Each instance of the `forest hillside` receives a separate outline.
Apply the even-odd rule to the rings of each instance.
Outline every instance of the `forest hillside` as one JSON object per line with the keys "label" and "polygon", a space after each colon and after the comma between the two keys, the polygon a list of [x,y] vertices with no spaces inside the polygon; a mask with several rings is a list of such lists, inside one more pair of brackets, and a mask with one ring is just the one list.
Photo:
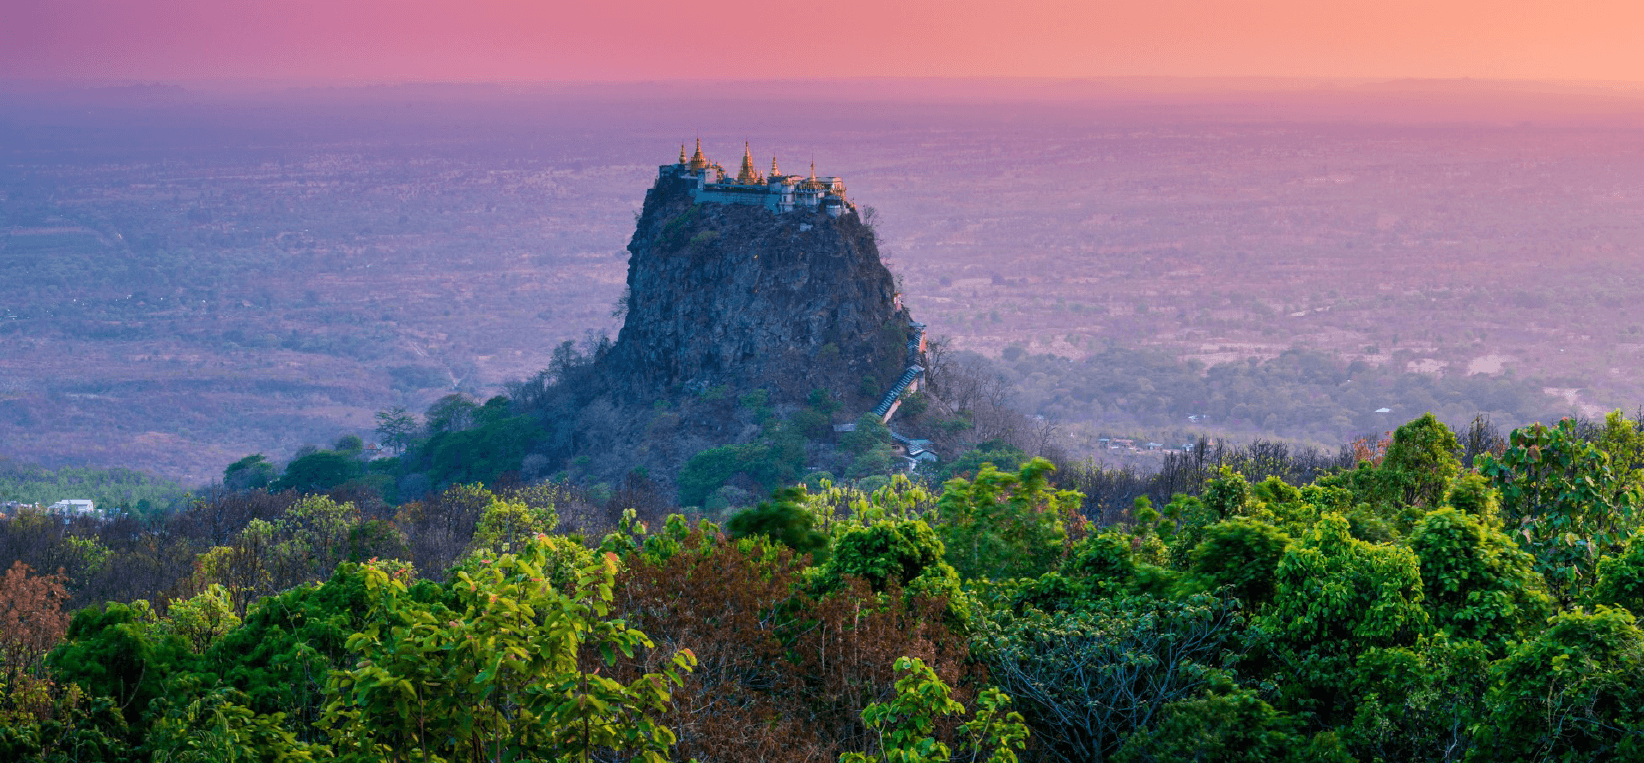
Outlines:
{"label": "forest hillside", "polygon": [[393,509],[338,494],[225,490],[160,523],[63,521],[28,512],[0,525],[11,568],[0,584],[0,758],[23,761],[251,760],[1146,761],[1618,761],[1644,757],[1644,544],[1639,536],[1644,437],[1637,422],[1615,413],[1601,425],[1528,426],[1474,448],[1430,415],[1400,425],[1385,441],[1359,444],[1353,464],[1328,468],[1242,451],[1202,465],[1166,503],[1139,498],[1117,516],[1093,517],[1050,462],[1036,458],[1006,471],[986,463],[933,489],[899,478],[871,492],[832,485],[786,487],[722,524],[674,515],[647,521],[632,507],[615,516],[567,486],[457,486]]}

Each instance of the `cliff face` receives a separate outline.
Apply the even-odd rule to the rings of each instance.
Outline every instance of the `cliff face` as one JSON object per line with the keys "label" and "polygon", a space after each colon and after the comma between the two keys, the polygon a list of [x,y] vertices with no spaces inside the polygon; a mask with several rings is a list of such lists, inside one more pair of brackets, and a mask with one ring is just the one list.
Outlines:
{"label": "cliff face", "polygon": [[683,180],[664,176],[648,194],[631,243],[626,321],[605,363],[608,380],[638,402],[725,385],[738,391],[764,387],[785,398],[819,388],[862,398],[871,395],[867,376],[882,389],[902,370],[909,317],[895,306],[894,280],[880,260],[872,231],[851,211],[835,219],[822,211],[800,210],[778,214],[760,206],[693,202],[689,188]]}

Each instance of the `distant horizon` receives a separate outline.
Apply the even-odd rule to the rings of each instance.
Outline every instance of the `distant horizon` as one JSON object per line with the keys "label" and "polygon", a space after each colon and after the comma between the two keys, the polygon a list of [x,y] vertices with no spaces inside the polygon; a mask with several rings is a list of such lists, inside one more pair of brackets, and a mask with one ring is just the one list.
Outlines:
{"label": "distant horizon", "polygon": [[1173,85],[1160,90],[1180,91],[1182,85],[1207,85],[1219,90],[1263,90],[1265,86],[1315,87],[1412,84],[1417,85],[1441,84],[1566,89],[1589,91],[1637,90],[1644,95],[1644,79],[1531,78],[1448,76],[1340,76],[1131,74],[1125,75],[1054,76],[1020,75],[873,75],[822,77],[803,76],[759,78],[698,77],[599,79],[492,78],[456,78],[350,79],[209,77],[181,78],[90,76],[32,77],[0,75],[0,86],[52,89],[115,89],[150,87],[173,88],[203,92],[251,93],[309,89],[352,89],[408,87],[472,87],[741,86],[776,84],[843,84],[882,85],[909,82],[992,83],[1008,85],[1093,84]]}
{"label": "distant horizon", "polygon": [[383,77],[192,77],[94,76],[21,76],[0,73],[0,84],[38,84],[44,86],[136,87],[141,86],[186,87],[258,86],[286,88],[298,87],[501,86],[682,86],[693,84],[785,84],[789,82],[923,82],[1093,82],[1224,82],[1228,84],[1256,84],[1303,81],[1309,84],[1390,84],[1394,82],[1467,82],[1471,84],[1511,84],[1515,86],[1584,87],[1644,87],[1644,79],[1602,79],[1598,77],[1518,77],[1412,76],[1408,74],[1387,74],[1383,76],[1306,76],[1302,74],[1083,74],[1079,76],[1040,76],[1036,74],[858,74],[854,76],[728,77],[687,76],[675,77],[613,77],[609,79],[553,79],[546,77],[403,77],[394,80]]}

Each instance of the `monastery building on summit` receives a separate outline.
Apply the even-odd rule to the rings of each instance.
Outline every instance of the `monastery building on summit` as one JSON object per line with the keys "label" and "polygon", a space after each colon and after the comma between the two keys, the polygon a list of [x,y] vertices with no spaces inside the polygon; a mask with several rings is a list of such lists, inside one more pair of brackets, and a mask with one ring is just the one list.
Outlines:
{"label": "monastery building on summit", "polygon": [[843,179],[836,177],[816,177],[814,162],[809,177],[781,174],[776,159],[772,158],[770,175],[763,175],[754,168],[751,150],[746,144],[741,167],[734,179],[730,178],[719,164],[710,162],[704,155],[698,138],[694,155],[688,158],[682,144],[677,163],[659,166],[659,176],[666,178],[680,178],[692,183],[693,201],[764,206],[774,212],[783,213],[797,209],[820,209],[835,217],[856,209],[847,199]]}

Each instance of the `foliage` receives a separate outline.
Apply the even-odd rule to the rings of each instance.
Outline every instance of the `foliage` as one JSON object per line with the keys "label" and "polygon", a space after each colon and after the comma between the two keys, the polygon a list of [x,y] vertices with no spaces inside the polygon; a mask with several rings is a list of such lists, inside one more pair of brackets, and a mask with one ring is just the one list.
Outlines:
{"label": "foliage", "polygon": [[257,761],[261,763],[303,763],[330,758],[327,746],[302,741],[284,725],[284,713],[259,714],[244,705],[244,696],[230,689],[210,693],[183,704],[179,703],[165,709],[148,734],[145,746],[150,750],[156,763],[214,763],[218,761]]}
{"label": "foliage", "polygon": [[863,579],[877,592],[891,585],[910,583],[932,571],[940,573],[946,570],[943,543],[923,520],[887,520],[873,523],[866,527],[848,530],[836,540],[834,556],[826,568],[834,580],[849,576]]}
{"label": "foliage", "polygon": [[544,506],[532,506],[523,501],[513,501],[497,499],[484,509],[476,526],[472,546],[477,551],[488,554],[500,554],[514,550],[539,535],[552,532],[558,523],[558,518],[552,505]]}
{"label": "foliage", "polygon": [[[872,490],[818,478],[813,488],[783,488],[727,525],[663,512],[622,490],[596,497],[562,483],[453,485],[393,510],[349,486],[327,495],[216,490],[160,524],[50,517],[26,511],[1,525],[0,541],[50,576],[16,565],[0,583],[0,760],[504,760],[678,758],[717,761],[1022,760],[1619,760],[1642,756],[1644,639],[1634,619],[1644,597],[1644,549],[1626,512],[1605,519],[1587,501],[1629,506],[1637,475],[1610,462],[1632,458],[1636,425],[1614,415],[1605,425],[1520,430],[1498,456],[1478,455],[1479,474],[1453,461],[1441,424],[1421,418],[1400,428],[1381,463],[1300,477],[1258,457],[1202,465],[1160,512],[1146,496],[1127,495],[1101,532],[1090,529],[1083,495],[1054,486],[1049,462],[1033,460],[1012,473],[988,466],[935,492],[903,475],[876,478]],[[744,397],[743,425],[763,429],[762,458],[800,437],[759,397]],[[468,432],[510,408],[445,400],[439,432]],[[119,590],[151,591],[65,615],[65,604]],[[1553,516],[1587,534],[1538,545]],[[1549,561],[1577,571],[1550,595]],[[726,478],[740,491],[764,468],[754,463]],[[145,587],[113,588],[115,580],[139,575]]]}
{"label": "foliage", "polygon": [[1031,609],[1019,615],[1005,608],[986,615],[972,641],[995,683],[1018,703],[1035,737],[1055,760],[1100,761],[1114,753],[1128,734],[1145,726],[1169,702],[1195,697],[1223,672],[1234,667],[1242,650],[1244,618],[1236,601],[1195,594],[1178,601],[1126,596],[1090,601],[1079,611],[1046,613]]}
{"label": "foliage", "polygon": [[989,763],[1016,763],[1018,750],[1025,748],[1029,732],[1020,714],[1006,710],[1011,699],[996,688],[991,688],[978,697],[975,718],[959,727],[958,732],[963,740],[957,753],[935,737],[937,721],[941,718],[966,713],[965,706],[950,697],[950,688],[919,658],[899,657],[894,665],[898,673],[895,698],[885,703],[873,703],[863,710],[861,717],[876,738],[877,755],[850,752],[840,756],[840,763],[944,763],[954,760],[985,760]]}
{"label": "foliage", "polygon": [[302,491],[323,491],[339,485],[364,473],[364,466],[355,454],[332,450],[318,450],[299,456],[288,463],[282,475],[268,486],[271,490],[280,491],[291,489]]}
{"label": "foliage", "polygon": [[0,580],[0,726],[9,717],[34,711],[39,699],[37,695],[46,681],[42,662],[46,654],[66,633],[69,620],[61,607],[68,598],[63,575],[34,575],[28,565],[17,560]]}
{"label": "foliage", "polygon": [[1016,446],[996,440],[980,443],[975,447],[943,462],[938,473],[938,480],[944,482],[955,477],[971,478],[979,474],[984,464],[990,464],[1000,471],[1015,472],[1030,460],[1027,454]]}
{"label": "foliage", "polygon": [[770,501],[762,502],[756,507],[742,512],[733,517],[726,526],[732,538],[739,538],[758,535],[769,537],[801,554],[811,554],[818,563],[826,561],[828,554],[829,536],[813,528],[817,521],[808,507],[804,488],[791,487],[777,490]]}
{"label": "foliage", "polygon": [[384,446],[392,448],[397,452],[401,452],[413,442],[418,426],[415,418],[402,406],[396,406],[375,413],[377,424],[375,432]]}
{"label": "foliage", "polygon": [[1053,568],[1084,529],[1078,493],[1053,489],[1048,478],[1055,466],[1043,459],[1034,459],[1013,474],[984,465],[972,481],[956,478],[948,482],[938,503],[941,537],[946,546],[948,561],[966,579],[1036,576]]}
{"label": "foliage", "polygon": [[437,485],[474,482],[493,483],[510,473],[518,473],[535,443],[542,438],[542,426],[532,417],[510,415],[508,398],[499,396],[491,399],[484,406],[463,412],[445,411],[446,418],[440,418],[440,413],[431,408],[428,420],[429,437],[417,447],[414,462],[424,464],[429,480]]}
{"label": "foliage", "polygon": [[112,698],[130,723],[139,720],[152,702],[165,695],[165,682],[181,667],[189,652],[181,637],[163,632],[147,602],[140,601],[130,605],[111,603],[103,608],[87,608],[76,613],[70,622],[65,641],[48,656],[48,664],[59,679],[79,684],[92,696]]}
{"label": "foliage", "polygon": [[249,455],[234,462],[225,468],[223,475],[223,485],[231,490],[241,490],[266,488],[278,477],[278,470],[262,453]]}
{"label": "foliage", "polygon": [[72,685],[59,692],[49,692],[43,698],[45,706],[36,716],[28,718],[9,718],[0,725],[0,760],[38,762],[45,763],[69,763],[73,761],[106,761],[110,763],[137,763],[140,759],[128,741],[130,730],[125,718],[113,699],[106,697],[90,697],[77,686]]}
{"label": "foliage", "polygon": [[1629,419],[1619,410],[1607,413],[1597,445],[1610,459],[1613,468],[1625,475],[1638,487],[1644,482],[1644,430],[1639,421]]}
{"label": "foliage", "polygon": [[0,501],[13,501],[44,506],[66,499],[87,499],[106,512],[111,509],[122,509],[135,515],[152,516],[160,514],[185,500],[188,491],[175,481],[124,468],[103,469],[79,467],[62,467],[54,470],[0,459]]}
{"label": "foliage", "polygon": [[1352,760],[1332,733],[1325,732],[1310,736],[1305,733],[1305,725],[1294,716],[1277,711],[1249,688],[1232,686],[1224,679],[1198,697],[1173,701],[1161,707],[1156,723],[1129,736],[1112,759],[1118,763],[1177,763],[1188,760],[1197,763],[1347,763]]}
{"label": "foliage", "polygon": [[642,633],[608,617],[617,562],[612,556],[579,572],[569,591],[558,590],[542,576],[546,553],[542,543],[529,543],[517,554],[503,554],[475,575],[460,571],[452,585],[452,608],[432,607],[412,596],[404,583],[368,567],[365,580],[370,609],[366,626],[348,638],[348,649],[359,656],[358,668],[332,673],[324,721],[340,760],[399,759],[412,753],[438,755],[442,760],[543,759],[584,759],[601,750],[631,753],[646,761],[663,761],[674,734],[652,717],[667,708],[670,683],[678,685],[696,662],[689,650],[681,650],[660,670],[625,684],[600,674],[594,663],[614,664],[619,653],[627,657],[655,645]]}
{"label": "foliage", "polygon": [[1358,660],[1353,681],[1355,706],[1352,721],[1342,730],[1345,743],[1360,759],[1375,761],[1461,761],[1472,745],[1471,729],[1482,713],[1492,650],[1477,641],[1453,640],[1441,634],[1418,639],[1414,646],[1367,650]]}
{"label": "foliage", "polygon": [[1394,432],[1380,468],[1385,471],[1405,473],[1409,488],[1402,502],[1409,505],[1432,507],[1438,504],[1451,480],[1459,472],[1461,447],[1454,433],[1429,412],[1397,428]]}
{"label": "foliage", "polygon": [[1108,532],[1086,538],[1075,544],[1070,557],[1063,566],[1064,572],[1070,576],[1080,579],[1088,586],[1103,593],[1116,593],[1128,590],[1134,581],[1136,569],[1131,539],[1119,533]]}
{"label": "foliage", "polygon": [[1593,612],[1571,611],[1556,616],[1539,636],[1514,647],[1508,657],[1489,668],[1492,687],[1487,694],[1485,715],[1478,727],[1469,761],[1500,760],[1546,761],[1559,760],[1635,760],[1644,755],[1644,681],[1644,637],[1630,612],[1602,607]]}
{"label": "foliage", "polygon": [[1618,555],[1602,559],[1599,566],[1597,582],[1592,592],[1593,602],[1629,609],[1636,617],[1644,617],[1644,540],[1636,535]]}
{"label": "foliage", "polygon": [[1363,650],[1407,646],[1429,630],[1430,617],[1424,608],[1419,559],[1407,548],[1366,542],[1350,537],[1348,520],[1338,514],[1326,514],[1311,532],[1290,546],[1278,564],[1273,608],[1260,619],[1270,639],[1285,705],[1320,714],[1327,722],[1336,720],[1351,693],[1352,666]]}
{"label": "foliage", "polygon": [[161,624],[161,631],[177,635],[194,654],[201,654],[214,642],[240,625],[242,621],[237,615],[227,589],[219,584],[212,584],[196,596],[186,600],[173,602]]}
{"label": "foliage", "polygon": [[1213,591],[1226,587],[1228,595],[1238,598],[1247,608],[1256,609],[1271,600],[1275,592],[1277,567],[1291,541],[1287,534],[1268,524],[1240,517],[1218,523],[1205,529],[1203,541],[1191,551],[1191,576],[1184,582],[1190,591]]}
{"label": "foliage", "polygon": [[737,474],[744,474],[767,490],[772,490],[797,477],[803,456],[803,446],[790,437],[776,437],[764,442],[721,446],[704,450],[691,457],[677,478],[679,504],[686,506],[702,506],[711,493]]}
{"label": "foliage", "polygon": [[858,418],[853,429],[840,435],[840,445],[848,452],[860,457],[879,446],[887,446],[891,443],[890,430],[877,416],[867,412]]}
{"label": "foliage", "polygon": [[1451,507],[1429,512],[1410,538],[1410,547],[1419,559],[1425,602],[1436,625],[1452,638],[1488,641],[1498,648],[1538,628],[1551,612],[1551,604],[1539,575],[1533,570],[1533,560],[1498,529],[1477,518]]}
{"label": "foliage", "polygon": [[1479,456],[1479,470],[1501,494],[1502,513],[1508,529],[1535,558],[1536,567],[1562,602],[1573,601],[1577,590],[1592,583],[1600,556],[1615,553],[1638,527],[1641,495],[1628,472],[1618,472],[1605,451],[1581,439],[1572,420],[1564,419],[1553,428],[1538,424],[1512,432],[1508,449],[1498,457]]}

